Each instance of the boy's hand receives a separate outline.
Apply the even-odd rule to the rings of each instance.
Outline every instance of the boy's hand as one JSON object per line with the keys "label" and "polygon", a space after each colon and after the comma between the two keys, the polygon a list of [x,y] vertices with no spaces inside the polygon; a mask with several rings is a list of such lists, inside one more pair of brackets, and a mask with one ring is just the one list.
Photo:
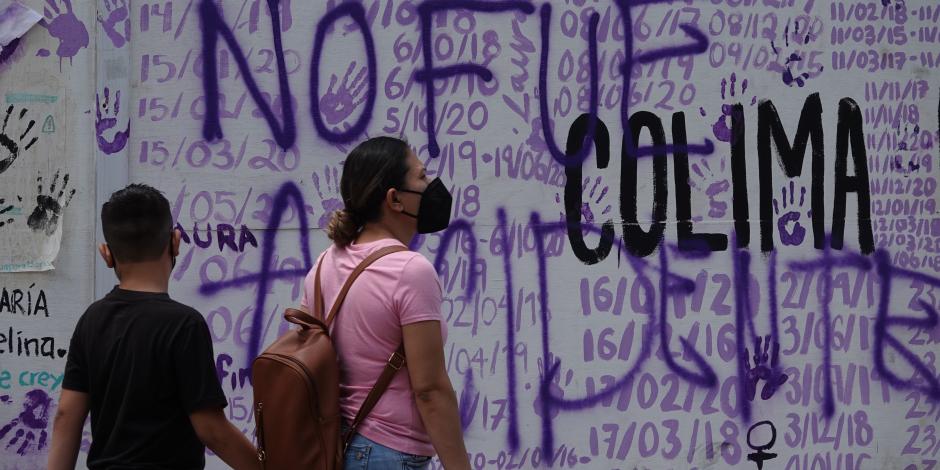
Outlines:
{"label": "boy's hand", "polygon": [[199,439],[227,464],[237,470],[258,468],[258,462],[255,448],[241,432],[227,420],[221,408],[205,408],[193,412],[188,416]]}

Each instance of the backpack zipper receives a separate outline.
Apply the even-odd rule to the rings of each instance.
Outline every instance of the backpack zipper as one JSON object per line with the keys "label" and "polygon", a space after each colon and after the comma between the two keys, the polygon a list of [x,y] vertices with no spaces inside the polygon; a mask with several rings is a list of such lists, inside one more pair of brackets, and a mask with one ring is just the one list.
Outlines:
{"label": "backpack zipper", "polygon": [[266,456],[264,442],[263,413],[262,414],[263,402],[259,402],[256,407],[257,426],[256,435],[258,442],[257,457],[263,468],[266,460]]}

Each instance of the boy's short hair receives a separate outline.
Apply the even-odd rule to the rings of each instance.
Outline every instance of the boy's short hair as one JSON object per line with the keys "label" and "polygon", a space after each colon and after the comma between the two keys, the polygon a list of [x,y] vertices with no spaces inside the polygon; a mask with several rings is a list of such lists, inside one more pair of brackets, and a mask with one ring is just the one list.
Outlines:
{"label": "boy's short hair", "polygon": [[157,260],[168,250],[173,226],[169,203],[161,192],[146,184],[131,184],[124,188],[113,193],[108,201],[102,206],[101,219],[103,235],[116,262],[140,262]]}

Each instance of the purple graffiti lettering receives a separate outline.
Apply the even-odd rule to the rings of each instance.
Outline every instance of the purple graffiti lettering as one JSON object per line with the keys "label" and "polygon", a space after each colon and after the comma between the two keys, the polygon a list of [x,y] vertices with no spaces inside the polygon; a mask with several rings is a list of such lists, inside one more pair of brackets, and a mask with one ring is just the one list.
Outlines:
{"label": "purple graffiti lettering", "polygon": [[[737,352],[736,363],[738,381],[736,390],[737,408],[741,412],[744,423],[749,423],[751,418],[751,411],[750,402],[746,399],[747,379],[747,372],[748,366],[746,362],[747,352],[745,336],[745,319],[750,320],[751,333],[754,334],[753,319],[750,311],[749,292],[750,253],[745,250],[739,250],[731,249],[734,275],[734,282],[736,287],[734,300],[736,352]],[[737,235],[732,234],[732,245],[736,246]]]}
{"label": "purple graffiti lettering", "polygon": [[552,9],[550,3],[546,3],[540,8],[541,28],[541,45],[539,76],[539,104],[541,128],[547,148],[555,161],[567,167],[581,165],[591,152],[595,139],[595,134],[597,130],[599,94],[598,92],[599,84],[597,40],[597,30],[601,14],[595,13],[591,15],[589,24],[588,43],[590,86],[590,95],[588,108],[586,130],[576,153],[569,155],[561,151],[556,143],[551,125],[551,117],[549,113],[547,86],[549,43],[549,27]]}
{"label": "purple graffiti lettering", "polygon": [[832,269],[838,267],[846,267],[865,270],[870,269],[871,264],[869,260],[859,255],[852,254],[838,257],[833,257],[829,247],[829,237],[825,236],[823,242],[824,246],[821,258],[811,262],[793,262],[789,264],[790,268],[795,271],[805,271],[822,270],[820,279],[823,298],[820,299],[824,333],[823,362],[823,415],[829,419],[835,414],[835,402],[832,383],[832,323],[830,307],[830,302],[832,295]]}
{"label": "purple graffiti lettering", "polygon": [[479,399],[479,392],[476,391],[473,380],[473,372],[472,368],[468,368],[464,375],[464,386],[460,396],[458,409],[460,410],[461,426],[463,431],[467,430],[473,419]]}
{"label": "purple graffiti lettering", "polygon": [[512,249],[507,230],[507,219],[505,209],[500,207],[497,211],[497,229],[501,232],[500,241],[504,272],[506,295],[506,326],[506,338],[508,355],[506,353],[507,379],[507,397],[509,408],[508,443],[511,451],[515,451],[519,449],[520,439],[518,424],[518,402],[516,394],[516,380],[517,374],[515,364],[515,357],[513,353],[515,346],[515,315],[514,308],[515,304],[512,277],[512,269],[510,261]]}
{"label": "purple graffiti lettering", "polygon": [[[642,59],[642,64],[670,57],[699,54],[707,50],[708,46],[708,38],[701,31],[690,25],[681,25],[684,32],[696,40],[695,44],[687,46],[672,47],[659,50],[654,50],[636,57],[634,51],[632,34],[624,34],[624,46],[625,56],[621,66],[622,84],[622,90],[631,90],[632,73],[634,61]],[[691,155],[711,155],[714,150],[713,145],[708,139],[701,145],[667,146],[663,148],[654,147],[638,149],[630,132],[624,132],[624,149],[633,149],[632,154],[637,157],[651,155],[663,154],[667,152],[682,152]],[[620,11],[623,31],[633,31],[633,23],[631,11],[631,7],[648,4],[665,3],[666,0],[616,0],[615,4]],[[629,99],[622,99],[620,108],[622,128],[626,130],[630,128]]]}
{"label": "purple graffiti lettering", "polygon": [[[889,328],[896,326],[929,330],[935,329],[940,321],[937,311],[932,305],[922,300],[917,300],[926,317],[918,318],[910,316],[890,315],[888,311],[892,289],[891,282],[896,277],[919,281],[934,287],[940,287],[940,278],[892,266],[887,252],[883,250],[876,250],[875,255],[876,270],[882,289],[878,305],[878,311],[875,324],[874,358],[875,370],[892,386],[899,389],[915,389],[925,394],[928,399],[940,402],[940,382],[921,359],[910,350],[904,346],[902,342],[889,332]],[[886,366],[884,354],[887,347],[893,348],[916,371],[920,378],[912,377],[906,380],[901,378]]]}
{"label": "purple graffiti lettering", "polygon": [[[257,284],[257,294],[251,326],[251,337],[247,348],[246,363],[250,365],[259,352],[262,336],[262,325],[269,284],[276,279],[291,279],[306,275],[313,265],[311,257],[308,237],[309,227],[302,194],[299,188],[292,182],[286,182],[280,187],[273,200],[272,212],[263,238],[261,264],[259,272],[249,274],[226,281],[202,283],[199,290],[202,295],[212,295],[224,289],[242,286],[253,283]],[[300,248],[303,256],[304,267],[293,269],[271,270],[272,259],[275,247],[274,242],[280,228],[285,211],[292,202],[299,217]]]}
{"label": "purple graffiti lettering", "polygon": [[653,50],[636,56],[635,60],[641,64],[645,64],[668,58],[683,57],[681,56],[702,54],[708,50],[709,41],[706,35],[694,26],[689,24],[679,24],[679,28],[694,40],[693,44],[665,48]]}
{"label": "purple graffiti lettering", "polygon": [[829,262],[831,255],[828,240],[825,240],[823,253],[821,261],[825,264],[822,270],[821,280],[823,292],[823,297],[820,301],[821,305],[824,332],[823,365],[823,379],[825,386],[824,390],[823,413],[825,417],[830,418],[834,415],[835,411],[832,383],[832,348],[831,344],[832,338],[832,322],[830,308],[830,301],[832,297],[832,268]]}
{"label": "purple graffiti lettering", "polygon": [[714,387],[718,382],[716,374],[701,355],[685,337],[679,337],[684,357],[690,357],[700,372],[693,372],[676,363],[670,349],[667,332],[668,328],[668,313],[667,300],[671,293],[677,293],[681,295],[689,294],[695,291],[695,283],[690,280],[670,285],[669,278],[667,251],[661,247],[659,251],[660,271],[659,313],[660,317],[659,327],[660,339],[663,350],[663,356],[669,369],[685,380],[698,386],[709,388]]}
{"label": "purple graffiti lettering", "polygon": [[[554,360],[550,350],[548,328],[549,319],[546,258],[544,237],[557,231],[566,230],[569,224],[564,221],[543,224],[537,212],[530,214],[530,225],[536,232],[536,257],[538,261],[540,313],[540,319],[542,330],[542,357],[546,367],[546,372],[540,382],[539,394],[543,408],[539,414],[542,422],[542,453],[549,452],[554,448],[554,427],[550,417],[554,408],[562,410],[578,410],[593,407],[616,394],[631,383],[652,353],[652,340],[657,317],[654,311],[644,328],[641,350],[634,365],[624,374],[611,382],[602,391],[577,398],[566,398],[552,393],[552,385],[561,365],[561,360]],[[621,239],[617,239],[618,253],[623,253],[628,262],[637,274],[637,281],[651,284],[645,271],[650,266],[645,260],[627,254]],[[679,285],[687,285],[693,281],[668,272],[668,277]],[[602,230],[590,223],[582,223],[581,228],[592,233],[600,234]],[[514,343],[509,343],[508,347],[512,350]],[[509,323],[511,316],[506,320]]]}
{"label": "purple graffiti lettering", "polygon": [[469,258],[470,274],[464,295],[467,299],[471,298],[476,291],[477,276],[476,267],[478,266],[477,245],[478,243],[473,231],[471,224],[465,220],[459,219],[450,222],[450,224],[441,237],[434,263],[435,270],[440,274],[442,272],[445,259],[445,255],[455,235],[459,232],[464,232],[469,242]]}
{"label": "purple graffiti lettering", "polygon": [[[777,293],[777,252],[775,251],[770,254],[768,274],[767,276],[768,296],[770,331],[770,340],[775,341],[779,341],[780,336],[779,331],[779,311]],[[774,369],[774,374],[778,371]]]}
{"label": "purple graffiti lettering", "polygon": [[201,0],[199,8],[202,32],[203,83],[205,93],[206,109],[203,125],[203,136],[205,140],[210,141],[223,138],[219,110],[219,85],[218,81],[217,48],[219,35],[225,40],[238,66],[249,93],[261,112],[278,145],[286,151],[294,146],[296,139],[296,127],[292,97],[289,86],[280,25],[279,0],[266,0],[271,14],[274,48],[274,54],[277,60],[278,78],[282,117],[284,122],[280,124],[274,112],[256,83],[250,66],[230,27],[226,24],[216,4],[210,0]]}
{"label": "purple graffiti lettering", "polygon": [[440,154],[440,147],[436,138],[436,115],[433,82],[438,80],[460,75],[474,75],[488,82],[492,80],[493,76],[492,72],[485,66],[469,63],[465,63],[443,67],[434,67],[433,63],[432,30],[432,17],[435,12],[461,9],[484,13],[498,13],[516,10],[526,14],[534,13],[534,6],[529,2],[512,0],[504,1],[456,0],[428,0],[418,5],[418,12],[420,19],[422,48],[424,63],[424,68],[415,71],[415,80],[424,83],[426,90],[426,124],[428,139],[428,153],[433,158],[437,158]]}
{"label": "purple graffiti lettering", "polygon": [[[344,3],[329,11],[317,25],[313,49],[313,57],[311,65],[311,80],[310,84],[311,106],[311,113],[318,135],[327,141],[333,143],[347,143],[351,142],[364,132],[371,119],[376,98],[377,80],[377,61],[373,36],[366,20],[365,8],[360,3]],[[341,132],[336,132],[327,128],[321,116],[319,96],[319,70],[327,29],[343,16],[349,16],[358,26],[363,38],[367,60],[367,81],[368,89],[366,93],[365,106],[358,120],[346,130]],[[350,98],[348,103],[342,105],[352,109],[355,105]]]}

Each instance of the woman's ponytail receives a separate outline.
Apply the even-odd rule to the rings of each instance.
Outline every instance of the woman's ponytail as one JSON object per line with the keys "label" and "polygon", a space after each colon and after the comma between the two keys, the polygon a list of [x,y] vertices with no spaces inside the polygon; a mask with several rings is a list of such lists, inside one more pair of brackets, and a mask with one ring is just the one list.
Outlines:
{"label": "woman's ponytail", "polygon": [[328,224],[327,231],[327,236],[338,246],[345,247],[351,244],[355,239],[362,227],[355,219],[352,213],[344,209],[334,211]]}

